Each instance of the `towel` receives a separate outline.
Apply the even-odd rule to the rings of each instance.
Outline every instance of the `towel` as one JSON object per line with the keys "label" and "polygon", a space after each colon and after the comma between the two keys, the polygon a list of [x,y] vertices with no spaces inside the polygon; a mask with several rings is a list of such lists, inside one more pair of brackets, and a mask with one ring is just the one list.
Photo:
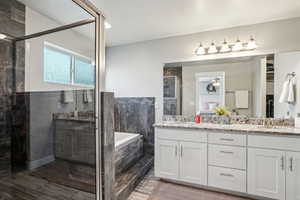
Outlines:
{"label": "towel", "polygon": [[248,109],[249,105],[249,92],[246,90],[237,90],[239,91],[235,91],[235,100],[236,108],[243,109]]}
{"label": "towel", "polygon": [[290,104],[295,103],[294,85],[295,84],[294,79],[295,78],[290,78],[284,82],[280,98],[279,97],[279,102],[282,103],[288,103]]}
{"label": "towel", "polygon": [[73,91],[63,91],[62,94],[62,103],[73,103],[74,101],[74,96]]}
{"label": "towel", "polygon": [[85,103],[89,103],[93,102],[93,96],[92,91],[88,90],[85,90],[83,93],[83,102]]}
{"label": "towel", "polygon": [[289,82],[288,92],[287,103],[291,104],[295,103],[295,99],[294,88],[294,78],[291,78]]}
{"label": "towel", "polygon": [[279,101],[281,103],[285,103],[287,100],[289,93],[289,80],[286,80],[283,85],[282,91],[280,96]]}

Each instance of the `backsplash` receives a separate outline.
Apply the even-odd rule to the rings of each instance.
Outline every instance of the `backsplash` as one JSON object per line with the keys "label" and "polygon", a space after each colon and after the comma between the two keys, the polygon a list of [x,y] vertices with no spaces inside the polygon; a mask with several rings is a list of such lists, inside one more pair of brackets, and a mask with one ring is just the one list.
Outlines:
{"label": "backsplash", "polygon": [[[272,118],[250,118],[246,116],[238,115],[240,116],[231,116],[225,117],[227,116],[209,115],[200,116],[202,117],[202,122],[206,123],[221,124],[243,124],[258,125],[262,125],[272,127],[278,126],[283,127],[294,127],[294,120],[292,119]],[[163,116],[163,121],[172,121],[189,122],[193,122],[195,117],[191,116],[185,116],[177,115],[172,116],[166,115],[167,116]]]}

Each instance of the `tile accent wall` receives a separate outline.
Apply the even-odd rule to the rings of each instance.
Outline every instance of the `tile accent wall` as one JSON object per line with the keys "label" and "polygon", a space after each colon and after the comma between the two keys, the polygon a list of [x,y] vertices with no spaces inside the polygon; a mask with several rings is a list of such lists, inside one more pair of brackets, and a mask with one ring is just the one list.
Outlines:
{"label": "tile accent wall", "polygon": [[144,148],[145,152],[153,154],[154,152],[154,129],[153,125],[155,122],[155,98],[149,97],[143,97],[139,98],[131,97],[126,98],[115,98],[115,131],[121,132],[138,133],[144,136]]}
{"label": "tile accent wall", "polygon": [[[1,40],[0,43],[0,178],[10,175],[11,171],[11,141],[12,129],[11,122],[12,114],[11,116],[13,103],[12,94],[15,88],[22,90],[22,86],[24,82],[24,79],[20,78],[16,85],[14,82],[14,74],[22,76],[23,71],[24,73],[24,66],[22,60],[24,59],[24,44],[18,44],[17,46],[16,57],[23,58],[16,62],[16,68],[13,67],[14,64],[13,59],[13,44],[11,41]],[[25,34],[25,6],[15,0],[0,0],[0,32],[6,34],[16,37],[21,36]]]}
{"label": "tile accent wall", "polygon": [[103,161],[102,159],[103,181],[104,179],[103,188],[104,192],[103,193],[103,199],[115,200],[114,186],[115,180],[115,161],[114,157],[115,151],[114,128],[114,94],[107,92],[101,92],[101,115],[100,117],[102,122],[101,133],[102,133],[101,138],[102,155]]}

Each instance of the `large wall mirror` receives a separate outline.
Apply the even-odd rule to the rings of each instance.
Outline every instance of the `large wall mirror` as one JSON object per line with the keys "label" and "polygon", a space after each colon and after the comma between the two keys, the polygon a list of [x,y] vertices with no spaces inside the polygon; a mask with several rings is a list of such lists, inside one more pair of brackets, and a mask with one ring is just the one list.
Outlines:
{"label": "large wall mirror", "polygon": [[205,60],[193,62],[173,63],[164,65],[164,115],[175,115],[194,116],[197,114],[213,114],[216,107],[226,107],[233,114],[251,117],[276,118],[293,118],[299,111],[297,107],[298,94],[297,91],[297,76],[300,72],[300,52],[288,52],[286,53],[261,55],[211,60]]}

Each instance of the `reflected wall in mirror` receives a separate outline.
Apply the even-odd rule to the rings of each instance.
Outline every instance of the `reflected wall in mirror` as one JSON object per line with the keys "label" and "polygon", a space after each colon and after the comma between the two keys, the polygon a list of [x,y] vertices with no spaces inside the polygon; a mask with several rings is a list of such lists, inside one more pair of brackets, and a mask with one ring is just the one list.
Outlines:
{"label": "reflected wall in mirror", "polygon": [[[192,62],[166,64],[164,68],[164,115],[173,115],[194,116],[197,114],[213,114],[216,107],[226,107],[235,115],[243,115],[249,117],[278,118],[293,118],[299,111],[297,108],[297,76],[300,72],[299,68],[300,52],[289,52],[284,53],[221,59]],[[291,101],[288,100],[292,97]]]}

